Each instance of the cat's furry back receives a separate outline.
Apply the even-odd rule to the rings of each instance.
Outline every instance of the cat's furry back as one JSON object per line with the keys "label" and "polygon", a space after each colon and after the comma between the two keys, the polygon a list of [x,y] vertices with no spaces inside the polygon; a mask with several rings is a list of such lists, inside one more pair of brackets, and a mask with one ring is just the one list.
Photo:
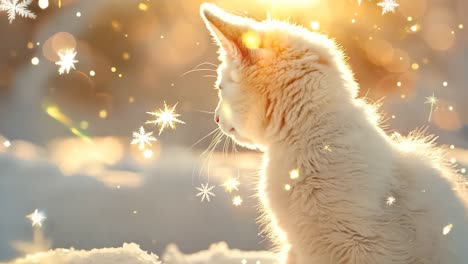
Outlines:
{"label": "cat's furry back", "polygon": [[204,4],[201,9],[202,16],[221,49],[217,83],[220,99],[216,112],[216,118],[222,130],[243,145],[264,150],[264,161],[258,190],[263,214],[261,222],[270,229],[274,240],[281,246],[289,247],[287,264],[371,264],[418,264],[467,263],[468,227],[467,208],[454,181],[457,175],[444,161],[441,150],[432,146],[432,141],[416,134],[407,137],[386,135],[378,125],[378,116],[370,105],[356,97],[358,87],[341,53],[334,43],[326,37],[283,22],[273,21],[258,22],[229,14],[210,4]]}

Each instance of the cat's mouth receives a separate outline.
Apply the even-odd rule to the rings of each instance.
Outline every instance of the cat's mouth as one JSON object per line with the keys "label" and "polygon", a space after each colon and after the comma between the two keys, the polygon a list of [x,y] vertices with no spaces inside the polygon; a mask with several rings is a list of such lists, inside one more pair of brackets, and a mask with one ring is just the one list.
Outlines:
{"label": "cat's mouth", "polygon": [[241,135],[238,132],[234,127],[230,127],[230,128],[223,130],[225,134],[229,136],[235,140],[235,141],[241,145],[245,145],[245,144],[249,145],[253,145],[253,142],[247,138]]}

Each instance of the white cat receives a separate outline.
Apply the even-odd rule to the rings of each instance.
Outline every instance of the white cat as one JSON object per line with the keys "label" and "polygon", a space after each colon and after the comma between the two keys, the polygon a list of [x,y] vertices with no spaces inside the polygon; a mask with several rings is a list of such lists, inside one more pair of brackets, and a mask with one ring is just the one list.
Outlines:
{"label": "white cat", "polygon": [[457,264],[468,263],[468,210],[455,186],[454,179],[458,176],[443,159],[440,149],[433,147],[431,140],[414,133],[407,138],[397,135],[389,138],[378,125],[379,117],[372,106],[357,97],[358,87],[336,44],[324,36],[284,22],[268,20],[261,22],[229,14],[211,4],[202,4],[201,15],[220,48],[220,63],[216,85],[219,90],[219,101],[215,118],[223,132],[233,138],[241,145],[262,150],[265,154],[258,191],[263,212],[261,223],[269,227],[278,245],[289,248],[286,264],[370,264]]}

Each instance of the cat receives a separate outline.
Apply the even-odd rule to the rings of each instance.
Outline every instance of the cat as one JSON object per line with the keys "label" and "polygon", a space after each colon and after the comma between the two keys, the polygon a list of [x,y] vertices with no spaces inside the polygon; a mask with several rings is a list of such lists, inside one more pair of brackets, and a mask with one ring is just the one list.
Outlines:
{"label": "cat", "polygon": [[284,263],[291,264],[457,264],[468,263],[468,211],[461,189],[456,190],[456,171],[443,159],[443,151],[433,145],[433,139],[415,131],[406,137],[396,134],[388,136],[379,125],[379,117],[374,106],[357,97],[358,86],[340,48],[326,36],[286,22],[268,20],[260,22],[228,13],[213,4],[205,3],[200,8],[201,16],[219,48],[218,78],[214,86],[218,89],[219,101],[215,113],[215,119],[222,131],[243,146],[262,151],[264,156],[258,187],[262,213],[259,223],[266,227],[277,245],[287,250]]}

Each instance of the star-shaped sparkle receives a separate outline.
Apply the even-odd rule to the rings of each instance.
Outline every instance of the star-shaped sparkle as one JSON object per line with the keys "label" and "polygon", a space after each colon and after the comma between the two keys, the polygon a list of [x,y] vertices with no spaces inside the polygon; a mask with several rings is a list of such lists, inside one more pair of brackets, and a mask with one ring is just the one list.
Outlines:
{"label": "star-shaped sparkle", "polygon": [[31,4],[33,0],[21,0],[23,1],[15,0],[0,0],[0,11],[6,11],[8,15],[8,19],[10,24],[15,20],[17,14],[18,16],[25,17],[35,19],[36,15],[29,10],[28,9],[29,4]]}
{"label": "star-shaped sparkle", "polygon": [[60,75],[65,73],[65,71],[68,75],[69,73],[72,68],[75,69],[75,68],[74,64],[78,62],[79,61],[75,60],[75,56],[77,55],[77,52],[72,49],[63,49],[58,52],[58,55],[61,59],[54,64],[61,66],[60,67],[58,71]]}
{"label": "star-shaped sparkle", "polygon": [[140,145],[138,146],[140,150],[144,149],[146,143],[147,144],[150,146],[152,141],[157,141],[157,139],[151,135],[153,135],[153,132],[146,133],[142,125],[139,130],[139,132],[133,132],[133,136],[134,138],[131,142],[131,144],[136,144]]}
{"label": "star-shaped sparkle", "polygon": [[46,217],[44,214],[44,213],[38,211],[38,209],[34,209],[36,210],[32,213],[26,216],[27,218],[31,220],[33,228],[35,226],[42,227],[42,224]]}
{"label": "star-shaped sparkle", "polygon": [[239,206],[241,205],[243,201],[241,197],[239,196],[235,196],[232,201],[233,205],[235,206]]}
{"label": "star-shaped sparkle", "polygon": [[164,102],[164,110],[162,109],[152,112],[148,112],[146,113],[156,117],[156,119],[148,121],[145,123],[150,124],[159,125],[160,129],[159,130],[159,135],[163,132],[164,128],[169,127],[172,129],[176,129],[176,123],[186,124],[182,121],[176,118],[180,116],[180,114],[175,113],[175,109],[178,103],[177,103],[173,106],[171,108],[167,106],[166,102]]}
{"label": "star-shaped sparkle", "polygon": [[202,202],[206,199],[209,203],[210,201],[211,196],[215,196],[215,195],[212,191],[215,187],[216,186],[211,186],[210,188],[208,183],[204,184],[201,184],[201,187],[196,187],[196,189],[200,192],[195,196],[201,196],[201,200]]}
{"label": "star-shaped sparkle", "polygon": [[386,203],[388,206],[394,205],[392,204],[396,201],[395,197],[391,196],[389,196],[388,198],[387,196]]}
{"label": "star-shaped sparkle", "polygon": [[232,192],[233,190],[237,191],[239,190],[238,188],[240,184],[240,181],[238,179],[232,178],[230,176],[230,178],[226,180],[222,186],[224,186],[224,187],[227,192]]}
{"label": "star-shaped sparkle", "polygon": [[432,114],[434,110],[434,106],[437,104],[438,100],[435,96],[433,92],[433,95],[429,97],[426,97],[426,101],[425,104],[430,104],[431,106],[429,115],[428,120],[430,123],[432,116]]}
{"label": "star-shaped sparkle", "polygon": [[377,5],[382,8],[382,15],[387,14],[385,13],[390,12],[394,13],[395,12],[395,8],[399,6],[399,4],[393,0],[383,0],[383,1],[378,3]]}

